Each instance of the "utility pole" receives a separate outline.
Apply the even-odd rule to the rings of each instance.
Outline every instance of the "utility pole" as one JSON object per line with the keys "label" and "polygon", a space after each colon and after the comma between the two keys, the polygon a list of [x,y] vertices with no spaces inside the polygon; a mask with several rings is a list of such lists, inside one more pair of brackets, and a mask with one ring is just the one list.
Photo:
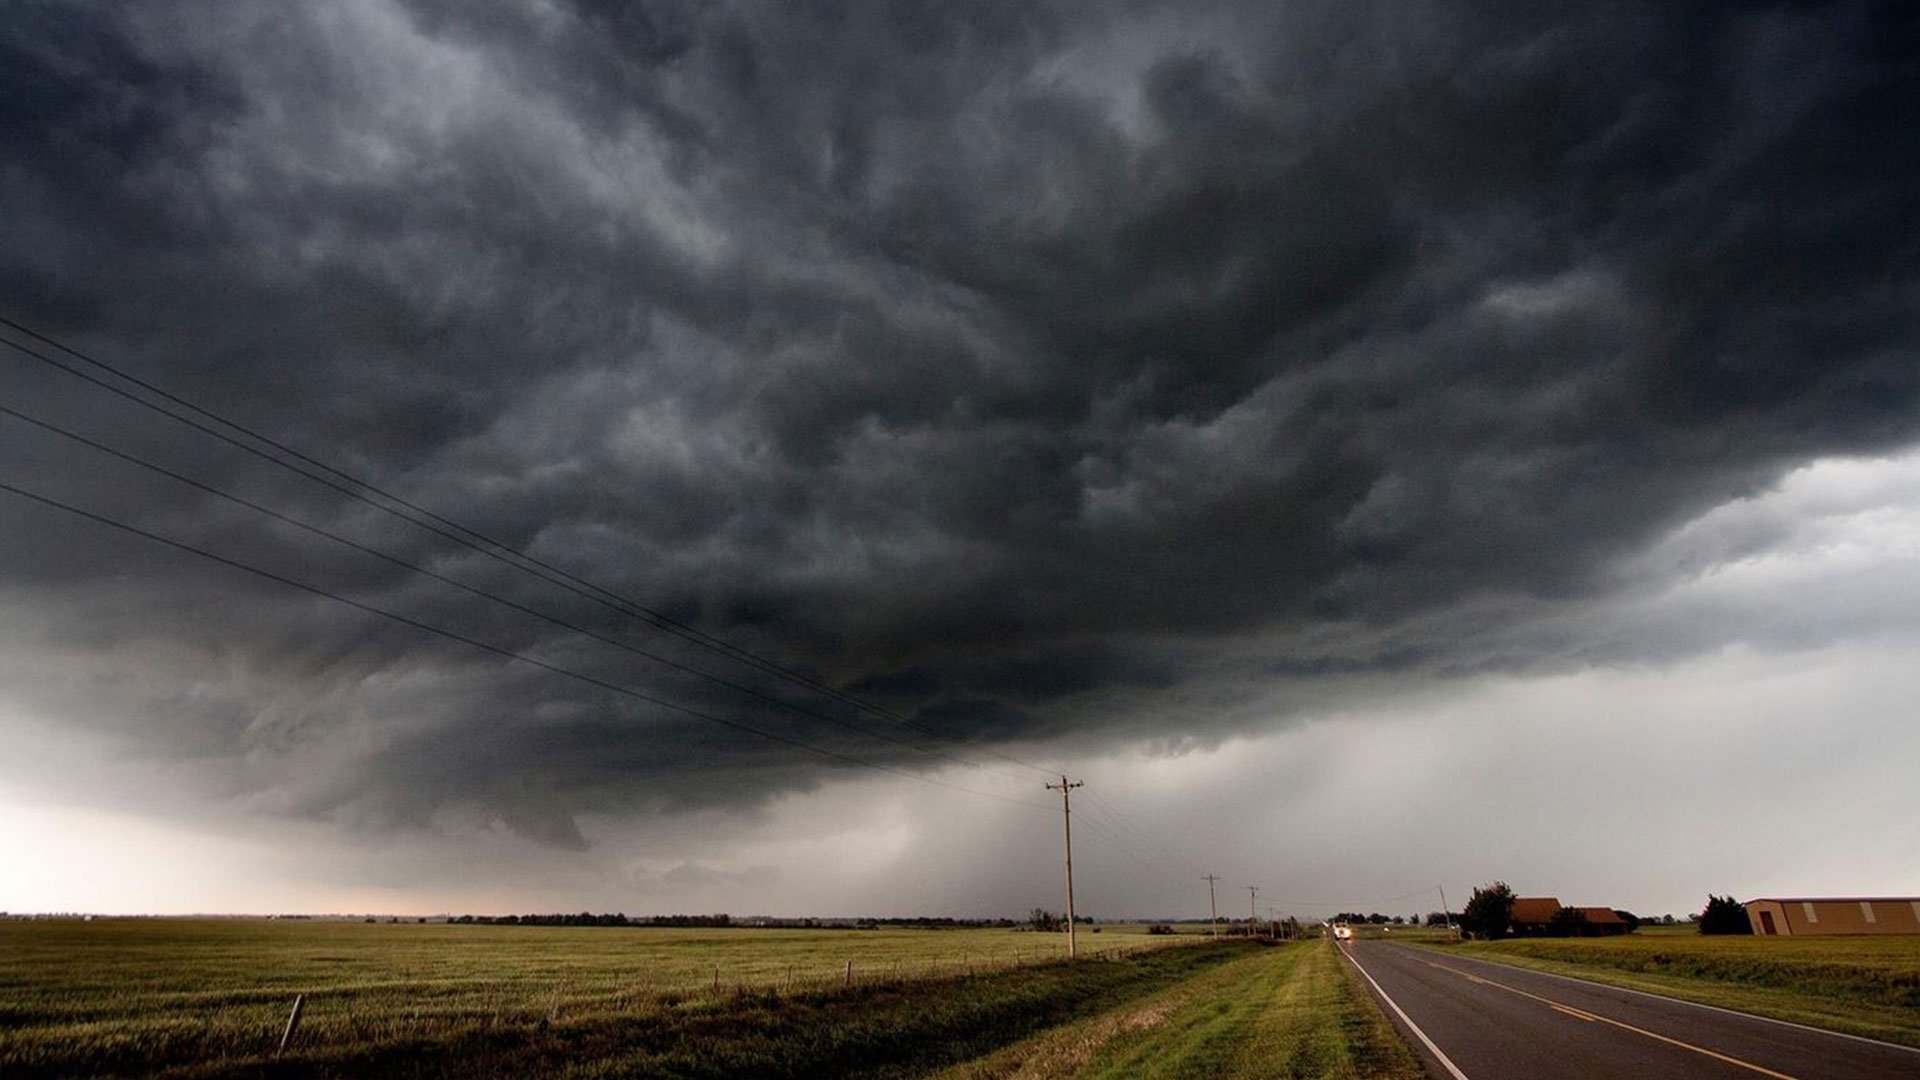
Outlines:
{"label": "utility pole", "polygon": [[1063,801],[1063,818],[1067,912],[1068,924],[1068,959],[1073,960],[1076,956],[1076,930],[1071,851],[1070,796],[1071,789],[1084,786],[1084,782],[1069,782],[1067,776],[1063,774],[1058,785],[1048,783],[1047,789],[1061,791]]}
{"label": "utility pole", "polygon": [[1203,876],[1209,886],[1209,896],[1213,938],[1217,940],[1219,933],[1219,919],[1215,894],[1215,882],[1220,879],[1216,875],[1208,874]]}
{"label": "utility pole", "polygon": [[1255,935],[1257,923],[1257,912],[1255,902],[1259,886],[1247,886],[1250,893],[1249,924],[1249,939]]}
{"label": "utility pole", "polygon": [[1450,909],[1446,900],[1443,886],[1436,886],[1439,892],[1443,905],[1443,913],[1450,936],[1454,933],[1454,926],[1451,916]]}

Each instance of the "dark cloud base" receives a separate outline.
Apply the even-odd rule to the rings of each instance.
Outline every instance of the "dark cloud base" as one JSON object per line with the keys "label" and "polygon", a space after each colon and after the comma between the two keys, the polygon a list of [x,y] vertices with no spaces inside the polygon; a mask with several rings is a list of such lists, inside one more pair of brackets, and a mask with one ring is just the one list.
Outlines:
{"label": "dark cloud base", "polygon": [[[0,296],[7,312],[583,576],[970,742],[1204,736],[1242,722],[1232,702],[1364,675],[1448,676],[1606,658],[1566,614],[1621,587],[1620,561],[1669,528],[1816,456],[1881,452],[1914,441],[1920,19],[1901,4],[1563,5],[1517,17],[1505,4],[1133,6],[1105,16],[1050,4],[848,4],[831,13],[707,4],[467,8],[429,3],[317,7],[252,20],[217,6],[18,5],[0,33]],[[212,761],[284,811],[380,827],[423,824],[452,801],[480,804],[526,835],[578,845],[574,815],[753,802],[845,767],[647,708],[10,503],[1,560],[16,703],[101,729],[138,752]],[[926,756],[739,698],[293,533],[4,421],[5,476],[503,646],[848,753],[918,769]],[[9,355],[4,399],[500,593],[691,661],[701,655],[194,437]],[[1220,704],[1149,731],[1140,704],[1168,694]],[[312,762],[300,784],[261,762]]]}

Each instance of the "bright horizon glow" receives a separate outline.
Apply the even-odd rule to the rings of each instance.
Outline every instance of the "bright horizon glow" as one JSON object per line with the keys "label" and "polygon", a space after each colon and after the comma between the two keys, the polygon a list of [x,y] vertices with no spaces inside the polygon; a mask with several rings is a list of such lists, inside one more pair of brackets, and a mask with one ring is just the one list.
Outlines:
{"label": "bright horizon glow", "polygon": [[[1832,775],[1848,776],[1848,817],[1897,821],[1910,794],[1910,762],[1920,759],[1920,733],[1908,721],[1915,628],[1870,623],[1864,639],[1794,648],[1758,638],[1679,661],[1442,684],[1407,700],[1353,708],[1170,755],[1143,745],[1088,760],[1083,774],[1156,844],[1113,845],[1115,828],[1085,796],[1076,838],[1082,910],[1105,917],[1194,915],[1205,898],[1185,880],[1209,870],[1257,880],[1274,903],[1305,917],[1439,883],[1453,893],[1499,877],[1520,890],[1652,915],[1696,911],[1708,891],[1742,894],[1920,894],[1920,837],[1837,846],[1818,807]],[[73,792],[130,790],[143,766],[123,759],[102,773],[81,744],[63,744],[43,727],[24,743],[44,766],[34,785],[0,790],[0,908],[17,913],[175,914],[372,913],[406,916],[583,910],[797,915],[1018,915],[1033,906],[1056,906],[1057,817],[885,777],[835,783],[749,813],[699,813],[646,822],[588,818],[588,851],[557,851],[502,831],[494,821],[443,814],[434,828],[384,837],[230,809],[212,818],[188,799],[150,812],[50,796],[68,769]],[[1742,577],[1741,602],[1772,616],[1821,603],[1878,606],[1920,588],[1920,452],[1894,458],[1818,462],[1791,473],[1770,491],[1711,510],[1650,549],[1648,560],[1690,562],[1696,572],[1670,589],[1625,604],[1623,625],[1665,624],[1725,598],[1729,578]],[[945,778],[1022,797],[994,775],[954,769]],[[1425,913],[1438,899],[1382,909],[1387,914]],[[1248,859],[1254,838],[1268,838],[1273,855]],[[1169,850],[1194,865],[1167,867]]]}

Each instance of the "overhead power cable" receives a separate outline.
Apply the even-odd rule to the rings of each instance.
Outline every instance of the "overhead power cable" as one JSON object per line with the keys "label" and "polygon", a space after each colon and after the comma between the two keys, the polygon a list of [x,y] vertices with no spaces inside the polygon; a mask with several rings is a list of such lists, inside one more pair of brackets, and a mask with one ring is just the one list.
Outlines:
{"label": "overhead power cable", "polygon": [[[921,753],[936,756],[965,766],[977,767],[975,762],[938,749],[934,749],[828,715],[660,655],[541,610],[517,602],[216,487],[1,403],[0,414],[36,427],[151,472],[396,566],[640,657],[663,666],[805,716]],[[1004,778],[1014,779],[1010,773],[996,773]]]}
{"label": "overhead power cable", "polygon": [[[233,569],[321,597],[388,620],[701,721],[715,724],[856,766],[866,767],[967,794],[1050,812],[1048,806],[941,780],[808,743],[697,709],[455,632],[148,530],[0,480],[1,491],[215,562]],[[267,508],[260,507],[158,466],[133,462],[309,531],[315,532],[375,555],[379,553]],[[1148,872],[1159,870],[1136,846],[1095,817],[1083,817],[1082,824],[1096,837]],[[58,428],[0,404],[0,412],[66,435]],[[128,457],[82,436],[71,436],[117,457]],[[447,580],[431,571],[421,571],[438,579]],[[527,610],[509,601],[501,601],[520,610]]]}
{"label": "overhead power cable", "polygon": [[1043,775],[1057,775],[1061,770],[1028,762],[989,747],[975,746],[877,705],[714,636],[578,576],[349,473],[85,353],[2,314],[0,324],[228,430],[218,430],[21,343],[0,337],[1,343],[54,368],[363,503],[514,568],[540,578],[695,645],[873,715]]}
{"label": "overhead power cable", "polygon": [[[220,427],[194,419],[21,343],[0,336],[0,343],[71,376],[379,511],[726,658],[972,753],[986,755],[1049,777],[1061,772],[987,747],[976,746],[902,716],[704,632],[543,561],[93,357],[0,314],[0,323]],[[691,676],[803,715],[919,752],[979,768],[980,762],[873,731],[607,636],[560,617],[508,599],[230,493],[20,411],[0,405],[0,412],[326,539]],[[2,485],[5,490],[429,632],[698,718],[852,763],[963,792],[1035,808],[1040,805],[975,789],[814,746],[573,671],[393,613],[20,489]],[[1147,871],[1153,861],[1180,862],[1163,844],[1125,818],[1110,802],[1094,792],[1096,814],[1082,817],[1091,832]]]}
{"label": "overhead power cable", "polygon": [[0,491],[274,582],[315,595],[406,626],[707,723],[718,725],[828,758],[981,797],[1051,812],[1051,807],[995,793],[982,791],[815,745],[694,708],[465,635],[274,572],[0,480]]}
{"label": "overhead power cable", "polygon": [[[33,491],[0,481],[2,491],[315,595],[413,628],[706,722],[713,723],[861,767],[871,768],[968,794],[1050,812],[1050,807],[929,777],[769,732],[744,723],[718,716],[417,620],[73,505]],[[160,466],[150,463],[2,404],[0,413],[71,439],[112,456],[307,531],[601,641],[626,649],[625,644],[438,574]],[[1092,836],[1151,874],[1166,869],[1154,864],[1159,855],[1142,849],[1126,834],[1100,816],[1082,814],[1081,824]],[[798,710],[864,734],[887,737],[825,716]],[[629,647],[639,655],[679,668],[675,663]],[[749,688],[737,688],[759,697],[765,697]],[[799,708],[774,698],[774,703]]]}
{"label": "overhead power cable", "polygon": [[1095,808],[1111,819],[1115,828],[1131,836],[1170,865],[1180,865],[1185,861],[1169,847],[1144,828],[1135,824],[1113,804],[1096,790],[1089,788],[1086,794],[1092,801]]}
{"label": "overhead power cable", "polygon": [[1079,819],[1077,825],[1091,830],[1092,835],[1110,846],[1142,869],[1154,874],[1173,873],[1164,866],[1155,863],[1151,854],[1138,849],[1119,834],[1108,827],[1098,818],[1076,815]]}
{"label": "overhead power cable", "polygon": [[1438,886],[1427,886],[1394,896],[1365,901],[1348,900],[1336,902],[1293,900],[1274,900],[1273,903],[1302,908],[1332,910],[1356,910],[1360,908],[1376,908],[1381,905],[1414,898],[1434,892]]}

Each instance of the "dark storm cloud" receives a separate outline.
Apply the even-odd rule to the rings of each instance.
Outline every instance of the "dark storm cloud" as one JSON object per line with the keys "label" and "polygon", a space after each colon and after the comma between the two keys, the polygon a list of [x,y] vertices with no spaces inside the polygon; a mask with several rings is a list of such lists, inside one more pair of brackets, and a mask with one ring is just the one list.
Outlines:
{"label": "dark storm cloud", "polygon": [[[1895,5],[1433,5],[1135,6],[1103,16],[1041,4],[499,6],[359,3],[248,15],[215,6],[19,5],[0,30],[0,291],[9,312],[556,564],[968,739],[1179,737],[1227,730],[1259,681],[1313,695],[1387,671],[1451,675],[1604,658],[1614,646],[1567,613],[1621,585],[1620,561],[1666,529],[1813,457],[1907,445],[1916,421],[1916,18]],[[197,759],[270,809],[384,828],[468,804],[535,838],[577,846],[576,813],[750,802],[846,768],[121,539],[14,502],[4,560],[14,701],[109,732],[134,752]],[[6,477],[503,647],[828,748],[913,769],[937,761],[646,663],[2,421]],[[455,547],[9,356],[5,400],[464,580],[688,662],[700,655]],[[1190,703],[1173,726],[1094,706],[1156,699]]]}

